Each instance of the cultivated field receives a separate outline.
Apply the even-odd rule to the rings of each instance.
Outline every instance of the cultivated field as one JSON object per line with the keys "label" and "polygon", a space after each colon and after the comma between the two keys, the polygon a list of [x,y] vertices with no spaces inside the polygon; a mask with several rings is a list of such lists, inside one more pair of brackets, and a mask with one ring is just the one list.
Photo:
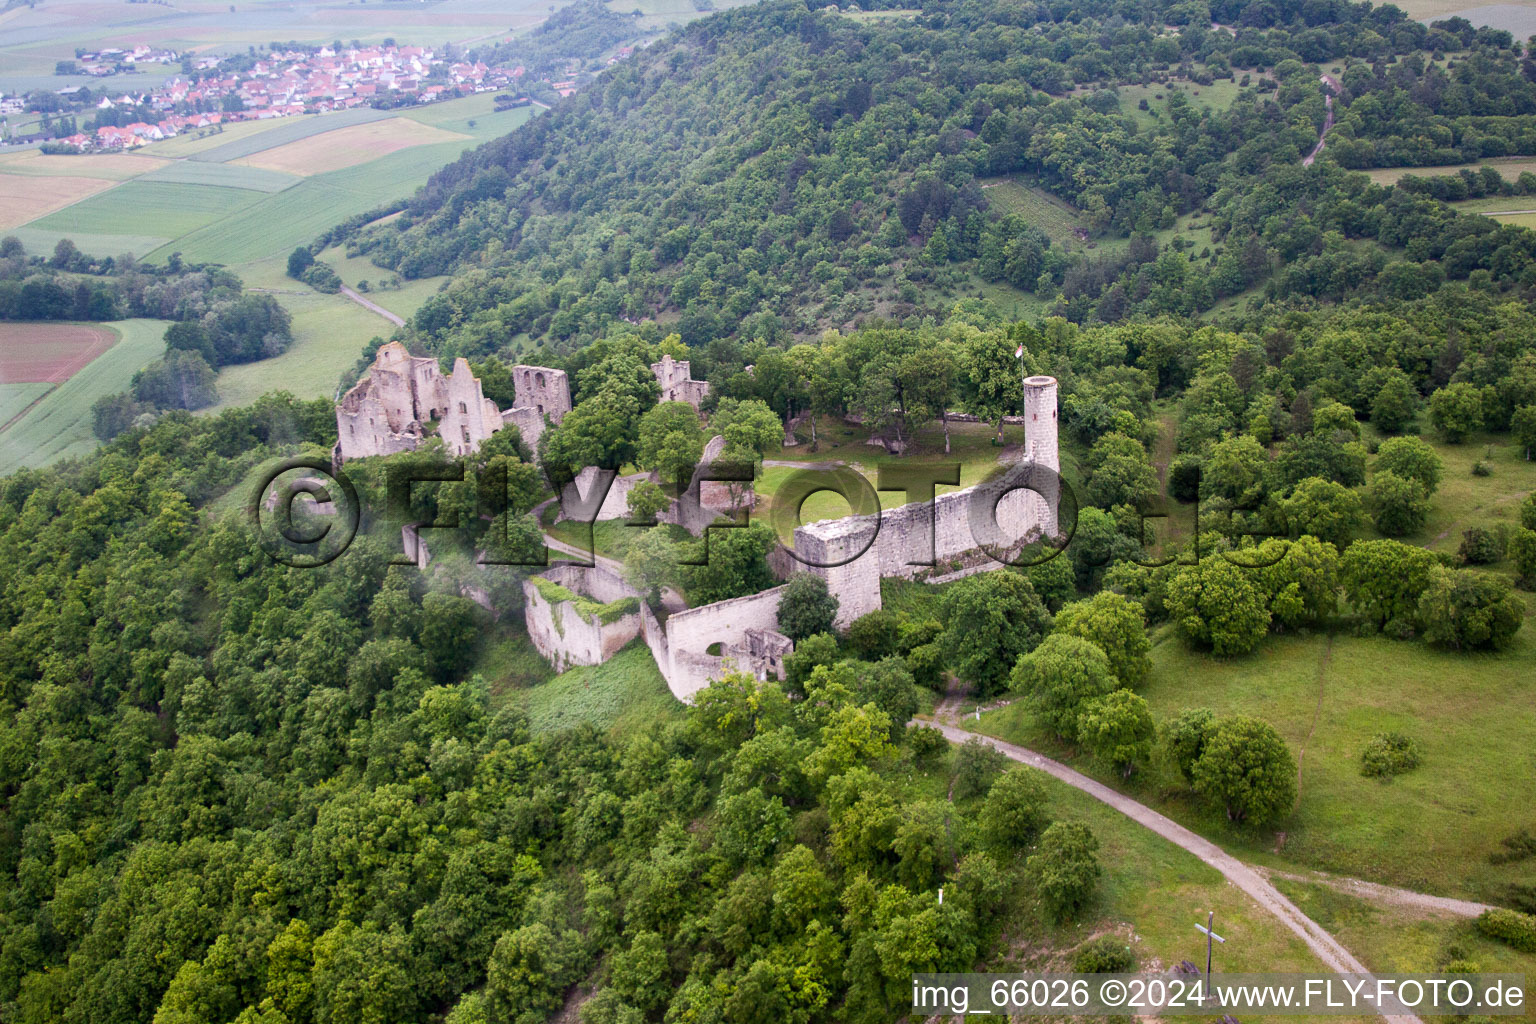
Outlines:
{"label": "cultivated field", "polygon": [[0,155],[0,174],[11,175],[78,176],[116,181],[127,180],[164,166],[164,161],[146,155],[105,153],[95,154],[45,154],[36,148]]}
{"label": "cultivated field", "polygon": [[96,325],[53,323],[0,323],[0,381],[7,384],[26,383],[58,384],[67,380],[117,341],[117,336],[108,329]]}
{"label": "cultivated field", "polygon": [[[32,253],[48,253],[60,238],[70,238],[85,252],[102,256],[129,253],[158,262],[179,251],[186,260],[227,264],[252,287],[275,293],[293,317],[294,344],[280,357],[223,369],[217,381],[221,408],[246,404],[268,391],[286,389],[302,397],[332,397],[342,372],[352,367],[370,338],[392,334],[393,324],[341,295],[325,295],[285,276],[284,263],[289,252],[346,218],[408,195],[433,172],[468,147],[511,130],[537,112],[533,107],[494,113],[492,96],[484,94],[396,112],[363,111],[237,126],[201,139],[175,139],[146,148],[165,155],[172,145],[201,145],[195,159],[124,155],[105,157],[20,157],[0,161],[0,218],[6,190],[27,194],[11,224],[0,219],[0,228],[17,235]],[[119,374],[112,387],[86,398],[81,419],[54,444],[28,437],[27,451],[56,454],[90,445],[89,406],[99,394],[121,390],[131,373],[161,353],[158,333],[150,354]],[[45,418],[58,425],[60,393],[50,393],[7,431],[0,472],[19,464],[20,438]],[[401,289],[372,293],[371,300],[406,317],[435,292],[440,281],[409,282]],[[389,275],[365,260],[350,261],[332,251],[348,285]],[[304,172],[305,176],[253,165],[257,154]],[[68,192],[51,206],[37,203],[37,194]],[[109,180],[136,169],[144,172],[127,180]],[[6,394],[6,409],[23,396]],[[25,172],[11,173],[9,164],[24,166]],[[60,174],[79,165],[82,174]]]}
{"label": "cultivated field", "polygon": [[[363,107],[344,110],[322,115],[308,115],[268,120],[263,130],[244,132],[233,138],[211,137],[222,140],[217,144],[190,154],[189,158],[196,161],[217,163],[241,159],[269,149],[355,125],[388,119],[394,116],[392,112]],[[246,122],[235,127],[242,127],[253,122]],[[258,120],[255,125],[264,125]]]}
{"label": "cultivated field", "polygon": [[142,176],[140,181],[213,186],[243,189],[267,193],[278,192],[297,184],[300,179],[294,175],[231,163],[225,164],[178,160]]}
{"label": "cultivated field", "polygon": [[0,475],[6,475],[24,466],[42,466],[65,456],[86,454],[98,444],[91,430],[91,406],[99,397],[123,391],[134,373],[163,354],[166,320],[128,320],[102,326],[118,335],[120,340],[69,379],[46,394],[23,417],[0,430]]}
{"label": "cultivated field", "polygon": [[53,385],[48,383],[0,383],[0,429],[2,429],[32,404],[52,389]]}
{"label": "cultivated field", "polygon": [[31,222],[28,226],[74,238],[81,250],[110,256],[89,244],[91,234],[105,234],[159,238],[168,241],[213,223],[257,201],[262,194],[250,190],[155,181],[133,180]]}
{"label": "cultivated field", "polygon": [[0,174],[0,230],[20,226],[44,214],[67,206],[112,187],[113,183],[107,179],[76,176],[50,175],[45,176]]}
{"label": "cultivated field", "polygon": [[467,140],[469,136],[442,130],[408,118],[393,117],[383,120],[341,128],[265,150],[237,161],[242,165],[293,175],[308,176],[355,166],[410,147]]}

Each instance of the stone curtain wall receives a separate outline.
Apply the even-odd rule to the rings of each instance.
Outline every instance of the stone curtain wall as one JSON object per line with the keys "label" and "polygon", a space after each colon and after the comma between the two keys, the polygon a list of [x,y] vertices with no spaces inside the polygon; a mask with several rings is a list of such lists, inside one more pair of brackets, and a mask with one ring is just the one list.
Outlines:
{"label": "stone curtain wall", "polygon": [[[986,550],[1009,557],[1026,543],[1057,534],[1058,481],[1057,384],[1054,378],[1039,376],[1024,381],[1026,442],[1023,463],[1042,469],[1009,478],[1001,475],[988,482],[937,496],[932,505],[919,502],[884,511],[877,522],[875,516],[856,516],[804,525],[795,529],[794,548],[802,560],[796,568],[813,571],[827,580],[829,591],[840,600],[835,625],[844,629],[859,617],[881,608],[880,578],[947,574],[971,564],[1001,565]],[[1019,489],[1006,492],[994,505],[987,492],[1004,481],[1028,483],[1034,490]],[[981,492],[975,511],[971,501]]]}
{"label": "stone curtain wall", "polygon": [[[575,603],[566,601],[552,603],[545,600],[534,580],[524,580],[525,624],[535,648],[560,673],[575,665],[598,665],[609,659],[638,635],[641,629],[641,615],[633,612],[607,623],[587,618],[577,610]],[[571,566],[556,566],[541,574],[543,578],[581,596],[603,603],[639,595],[612,573],[600,568],[587,569]]]}
{"label": "stone curtain wall", "polygon": [[[707,654],[708,648],[717,642],[724,648],[747,645],[748,629],[778,631],[777,608],[785,588],[780,586],[759,593],[674,613],[665,623],[665,646],[669,654],[666,665],[658,656],[658,664],[673,694],[686,702],[693,694],[721,676],[733,659]],[[754,665],[738,664],[740,671],[754,672]]]}

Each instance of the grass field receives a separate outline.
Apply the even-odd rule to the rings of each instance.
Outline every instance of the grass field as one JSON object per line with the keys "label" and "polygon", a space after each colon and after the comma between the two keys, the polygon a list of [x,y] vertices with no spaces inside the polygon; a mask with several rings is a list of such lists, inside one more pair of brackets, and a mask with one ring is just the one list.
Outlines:
{"label": "grass field", "polygon": [[[1420,177],[1439,177],[1455,175],[1464,170],[1477,171],[1484,167],[1493,167],[1508,181],[1514,181],[1522,172],[1536,172],[1536,159],[1528,157],[1504,157],[1470,163],[1425,167],[1372,168],[1362,171],[1378,184],[1394,185],[1405,175]],[[1517,203],[1521,201],[1519,197],[1496,201]]]}
{"label": "grass field", "polygon": [[[403,281],[399,289],[372,290],[365,296],[371,301],[408,320],[427,299],[438,293],[440,286],[450,279],[447,275]],[[341,247],[331,247],[318,254],[316,258],[332,267],[347,285],[355,288],[363,280],[375,285],[382,279],[392,276],[390,272],[375,265],[365,257],[347,257]]]}
{"label": "grass field", "polygon": [[[1453,959],[1469,960],[1485,973],[1526,973],[1529,982],[1536,977],[1536,955],[1523,953],[1481,935],[1470,920],[1399,907],[1380,905],[1314,882],[1274,878],[1274,884],[1309,916],[1341,941],[1369,967],[1383,973],[1435,973]],[[1530,1019],[1530,1013],[1513,1019]]]}
{"label": "grass field", "polygon": [[334,129],[261,151],[238,161],[243,165],[294,175],[310,176],[354,166],[409,147],[465,140],[470,136],[446,131],[409,118],[393,117]]}
{"label": "grass field", "polygon": [[[486,677],[500,699],[512,702],[526,710],[535,731],[549,732],[589,723],[598,728],[629,732],[653,728],[659,723],[682,713],[683,706],[668,690],[648,647],[638,639],[601,666],[578,667],[525,688],[506,678]],[[538,659],[525,638],[526,655]]]}
{"label": "grass field", "polygon": [[[1523,668],[1536,652],[1536,635],[1526,628],[1508,652],[1478,655],[1437,651],[1421,643],[1347,636],[1271,637],[1252,657],[1223,661],[1190,650],[1166,629],[1157,635],[1151,677],[1142,691],[1160,722],[1189,707],[1206,706],[1220,714],[1243,713],[1268,720],[1302,758],[1300,798],[1294,815],[1277,826],[1285,832],[1279,858],[1289,862],[1441,894],[1490,899],[1520,874],[1518,868],[1488,865],[1486,858],[1519,825],[1536,825],[1526,788],[1512,783],[1536,773],[1536,752],[1528,740],[1536,731],[1536,709],[1523,693]],[[1163,767],[1132,785],[1137,796],[1216,840],[1258,859],[1277,854],[1276,831],[1232,827],[1220,813],[1195,805],[1171,770]],[[1417,770],[1386,783],[1360,776],[1359,755],[1373,735],[1390,729],[1405,732],[1421,744],[1425,763]],[[982,715],[980,730],[1076,760],[1073,752],[1045,734],[1021,703]]]}
{"label": "grass field", "polygon": [[72,238],[75,233],[156,236],[174,238],[215,223],[260,199],[261,194],[245,189],[137,180],[123,183],[112,190],[31,222],[30,228],[59,232]]}
{"label": "grass field", "polygon": [[273,358],[225,367],[216,378],[220,401],[207,412],[248,404],[268,391],[287,390],[301,398],[334,397],[340,375],[357,361],[365,344],[375,336],[387,337],[394,329],[388,322],[342,296],[312,292],[297,282],[287,282],[294,291],[277,296],[292,317],[293,342],[287,351]]}
{"label": "grass field", "polygon": [[108,325],[121,336],[119,341],[78,373],[46,395],[27,415],[0,433],[0,475],[6,475],[23,466],[41,466],[64,456],[86,454],[97,444],[91,429],[91,407],[98,397],[122,391],[134,373],[163,353],[166,320],[125,320]]}

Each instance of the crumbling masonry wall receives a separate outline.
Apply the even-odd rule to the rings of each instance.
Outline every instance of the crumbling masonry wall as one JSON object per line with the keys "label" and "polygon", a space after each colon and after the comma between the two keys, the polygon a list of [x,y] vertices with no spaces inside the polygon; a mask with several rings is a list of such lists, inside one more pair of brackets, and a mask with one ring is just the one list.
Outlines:
{"label": "crumbling masonry wall", "polygon": [[[641,626],[639,594],[612,573],[600,567],[555,566],[536,577],[524,581],[525,621],[529,635],[536,649],[559,673],[578,665],[598,665],[609,659],[639,634]],[[579,601],[549,599],[548,592],[554,588],[541,586],[540,579],[599,605],[631,599],[635,602],[631,610],[605,621],[602,616],[584,609]]]}

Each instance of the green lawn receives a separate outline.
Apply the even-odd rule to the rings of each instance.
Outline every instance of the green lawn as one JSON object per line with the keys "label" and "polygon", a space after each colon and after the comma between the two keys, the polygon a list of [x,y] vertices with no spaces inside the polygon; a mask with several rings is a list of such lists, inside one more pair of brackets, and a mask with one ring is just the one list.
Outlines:
{"label": "green lawn", "polygon": [[0,433],[0,477],[20,468],[42,466],[62,457],[89,453],[98,444],[91,427],[91,405],[101,396],[124,391],[134,373],[163,353],[166,320],[124,320],[107,325],[120,334],[120,340],[70,379],[49,393],[21,419]]}
{"label": "green lawn", "polygon": [[356,364],[366,343],[375,336],[388,337],[394,325],[342,296],[314,292],[298,282],[288,282],[294,291],[278,296],[292,316],[293,343],[284,354],[268,359],[225,367],[218,376],[219,403],[206,412],[249,404],[267,391],[288,390],[300,398],[334,397],[341,373]]}

